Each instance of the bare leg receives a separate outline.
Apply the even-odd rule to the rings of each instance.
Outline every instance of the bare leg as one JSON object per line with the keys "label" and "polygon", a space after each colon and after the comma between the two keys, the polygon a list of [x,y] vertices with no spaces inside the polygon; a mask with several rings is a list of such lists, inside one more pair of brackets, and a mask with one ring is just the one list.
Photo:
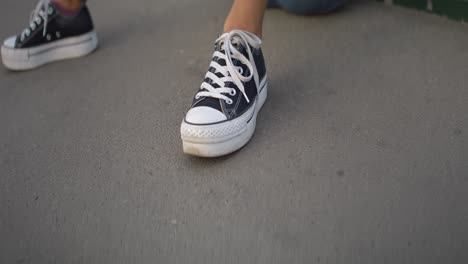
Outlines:
{"label": "bare leg", "polygon": [[59,5],[63,8],[71,10],[76,10],[80,8],[82,3],[82,0],[53,0],[53,2]]}
{"label": "bare leg", "polygon": [[235,0],[230,12],[225,22],[224,28],[224,32],[228,32],[234,30],[234,29],[243,30],[253,33],[260,37],[262,36],[262,30],[264,13],[267,5],[267,0]]}

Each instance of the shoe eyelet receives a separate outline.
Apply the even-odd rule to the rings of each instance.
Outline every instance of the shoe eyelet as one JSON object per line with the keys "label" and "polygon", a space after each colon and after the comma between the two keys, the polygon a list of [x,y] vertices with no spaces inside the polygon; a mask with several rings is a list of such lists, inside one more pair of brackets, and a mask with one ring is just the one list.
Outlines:
{"label": "shoe eyelet", "polygon": [[197,100],[201,98],[200,97],[197,93],[197,95],[195,95],[195,99]]}
{"label": "shoe eyelet", "polygon": [[242,75],[244,72],[243,68],[241,67],[237,67],[237,71],[240,72],[238,73]]}
{"label": "shoe eyelet", "polygon": [[233,89],[229,92],[229,95],[234,96],[238,93],[235,91],[237,90]]}
{"label": "shoe eyelet", "polygon": [[228,105],[232,105],[233,104],[233,100],[229,99],[230,100],[226,100],[226,102]]}

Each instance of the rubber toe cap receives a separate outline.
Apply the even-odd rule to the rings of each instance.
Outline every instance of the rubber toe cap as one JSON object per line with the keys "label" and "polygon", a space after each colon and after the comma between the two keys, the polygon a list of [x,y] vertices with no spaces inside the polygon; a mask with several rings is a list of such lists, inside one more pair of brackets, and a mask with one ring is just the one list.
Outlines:
{"label": "rubber toe cap", "polygon": [[16,36],[12,36],[14,37],[10,37],[5,40],[3,44],[3,46],[10,48],[14,48],[15,46],[16,40]]}
{"label": "rubber toe cap", "polygon": [[186,122],[188,122],[194,124],[208,124],[215,123],[227,120],[226,116],[221,112],[217,110],[210,107],[201,106],[199,107],[195,107],[189,110],[185,118]]}

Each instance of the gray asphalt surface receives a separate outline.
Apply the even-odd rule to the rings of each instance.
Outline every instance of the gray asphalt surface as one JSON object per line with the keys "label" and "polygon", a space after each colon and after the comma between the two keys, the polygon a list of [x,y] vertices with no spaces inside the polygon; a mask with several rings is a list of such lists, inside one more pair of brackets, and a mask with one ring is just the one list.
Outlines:
{"label": "gray asphalt surface", "polygon": [[[270,75],[270,96],[259,117],[257,132],[250,144],[241,151],[228,157],[211,160],[193,158],[183,155],[179,138],[179,124],[209,64],[214,40],[220,31],[230,3],[218,0],[134,1],[91,1],[101,45],[96,53],[86,58],[58,63],[25,73],[15,73],[0,69],[0,263],[373,263],[468,263],[468,27],[441,17],[367,1],[358,1],[332,16],[299,17],[277,10],[268,11],[265,23],[264,47]],[[0,36],[6,37],[25,26],[34,1],[3,0],[0,12]]]}

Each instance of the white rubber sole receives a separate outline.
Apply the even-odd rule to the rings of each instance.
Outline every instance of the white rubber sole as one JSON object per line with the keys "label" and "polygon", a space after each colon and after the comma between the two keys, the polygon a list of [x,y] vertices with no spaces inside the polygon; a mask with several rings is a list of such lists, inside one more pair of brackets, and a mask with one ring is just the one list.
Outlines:
{"label": "white rubber sole", "polygon": [[[253,112],[249,111],[236,119],[228,122],[206,126],[200,126],[188,124],[184,121],[181,126],[181,133],[183,145],[183,153],[199,157],[218,157],[230,154],[244,147],[251,139],[255,131],[257,115],[267,99],[267,84],[265,83],[263,88],[257,97]],[[220,135],[211,137],[207,136],[203,137],[197,135],[218,134]],[[231,133],[220,133],[233,128]]]}
{"label": "white rubber sole", "polygon": [[11,48],[3,45],[1,49],[2,61],[5,67],[11,70],[30,70],[51,62],[81,57],[88,55],[96,49],[98,45],[98,40],[95,31],[75,37],[72,37],[57,41],[37,47],[32,48],[18,49]]}

